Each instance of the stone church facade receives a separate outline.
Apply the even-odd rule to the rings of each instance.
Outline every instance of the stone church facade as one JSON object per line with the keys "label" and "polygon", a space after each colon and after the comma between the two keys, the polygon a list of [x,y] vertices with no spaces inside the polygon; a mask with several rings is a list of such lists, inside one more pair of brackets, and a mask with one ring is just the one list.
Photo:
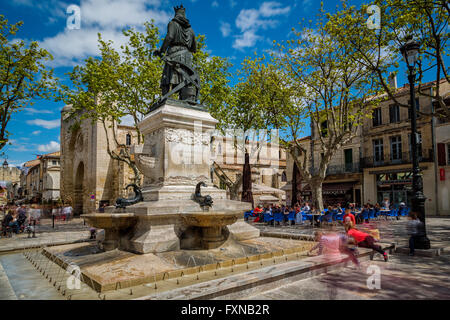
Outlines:
{"label": "stone church facade", "polygon": [[[107,137],[102,122],[93,123],[89,120],[83,120],[78,126],[73,119],[68,119],[67,112],[72,108],[68,105],[63,108],[61,116],[61,197],[63,201],[71,203],[74,209],[74,215],[96,211],[103,202],[110,205],[114,204],[115,199],[121,196],[127,196],[124,188],[132,179],[134,175],[125,163],[111,159],[107,151]],[[137,138],[133,127],[118,125],[115,128],[119,142],[130,146],[136,142]],[[118,148],[110,141],[112,150]],[[111,138],[112,128],[107,128]]]}

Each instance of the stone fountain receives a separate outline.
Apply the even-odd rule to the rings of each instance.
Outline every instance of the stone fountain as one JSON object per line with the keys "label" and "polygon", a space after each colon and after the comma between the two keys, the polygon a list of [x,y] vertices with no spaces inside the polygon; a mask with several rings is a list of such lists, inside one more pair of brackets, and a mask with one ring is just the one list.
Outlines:
{"label": "stone fountain", "polygon": [[[191,280],[184,280],[184,275],[196,273],[199,282],[199,272],[214,272],[214,277],[223,277],[224,268],[231,267],[230,272],[234,274],[236,264],[246,264],[247,270],[251,261],[255,262],[253,267],[263,266],[267,259],[276,264],[275,257],[290,253],[297,255],[309,246],[301,241],[261,237],[258,229],[244,222],[244,212],[251,209],[251,204],[227,199],[226,192],[213,186],[210,177],[210,151],[211,135],[218,121],[202,106],[198,104],[199,78],[192,66],[192,52],[195,48],[195,36],[188,22],[178,26],[179,21],[187,21],[184,15],[184,7],[175,7],[175,18],[169,23],[168,34],[160,50],[156,52],[166,62],[161,83],[162,97],[157,103],[150,107],[149,112],[137,126],[144,137],[144,144],[131,147],[135,162],[144,177],[141,193],[134,200],[122,199],[117,202],[117,207],[107,207],[104,213],[93,213],[82,215],[89,225],[105,230],[105,237],[99,248],[97,243],[76,243],[43,249],[43,254],[53,262],[65,268],[69,263],[80,267],[83,282],[98,292],[118,290],[114,294],[122,295],[120,289],[151,283],[156,291],[158,281],[164,281],[166,277],[177,278],[173,285],[189,285]],[[179,94],[179,100],[170,99],[171,94]],[[148,290],[141,286],[136,290]]]}
{"label": "stone fountain", "polygon": [[[227,199],[225,190],[218,189],[210,183],[210,147],[211,135],[217,122],[207,111],[198,106],[188,107],[184,103],[169,99],[162,105],[148,114],[137,126],[144,136],[144,145],[132,146],[136,164],[145,177],[142,192],[144,201],[125,208],[108,207],[105,213],[86,214],[82,216],[91,225],[105,230],[105,239],[103,246],[105,250],[119,249],[139,253],[153,253],[184,249],[209,249],[218,247],[230,237],[237,240],[246,240],[259,237],[259,230],[244,222],[243,213],[251,209],[251,204]],[[201,207],[194,199],[195,186],[201,181],[206,182],[206,187],[202,188],[201,193],[210,195],[214,201],[212,207]]]}

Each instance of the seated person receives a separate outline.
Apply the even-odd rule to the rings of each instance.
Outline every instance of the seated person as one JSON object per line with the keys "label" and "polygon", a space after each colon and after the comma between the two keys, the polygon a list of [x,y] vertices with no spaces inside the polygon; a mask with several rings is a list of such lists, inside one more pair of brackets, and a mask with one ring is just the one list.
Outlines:
{"label": "seated person", "polygon": [[6,230],[10,223],[13,219],[12,213],[13,212],[9,211],[8,212],[2,221],[2,233],[4,237],[6,234]]}
{"label": "seated person", "polygon": [[301,210],[305,212],[307,212],[311,211],[311,209],[308,203],[306,202],[302,209]]}
{"label": "seated person", "polygon": [[16,212],[12,212],[11,218],[12,216],[12,218],[9,223],[9,227],[11,227],[14,233],[18,234],[19,232],[18,215]]}
{"label": "seated person", "polygon": [[350,208],[346,208],[348,209],[345,209],[345,213],[343,217],[343,222],[346,223],[348,221],[352,221],[354,225],[356,225],[356,221],[355,216],[351,213],[351,209]]}

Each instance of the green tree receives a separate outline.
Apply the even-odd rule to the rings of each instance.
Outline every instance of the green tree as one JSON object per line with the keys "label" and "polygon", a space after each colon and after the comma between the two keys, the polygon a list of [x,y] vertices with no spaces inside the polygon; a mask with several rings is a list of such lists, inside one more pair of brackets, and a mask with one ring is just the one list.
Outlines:
{"label": "green tree", "polygon": [[[398,73],[399,61],[403,60],[399,48],[406,43],[408,36],[412,36],[420,45],[420,59],[417,66],[418,94],[423,96],[432,97],[438,104],[441,109],[435,114],[441,117],[450,119],[450,108],[444,103],[445,92],[442,88],[442,77],[449,85],[450,81],[449,69],[445,64],[446,57],[448,57],[449,25],[450,18],[448,1],[440,0],[378,0],[373,3],[379,6],[381,15],[381,23],[379,29],[368,30],[366,22],[367,18],[367,6],[358,7],[344,5],[343,9],[334,14],[329,14],[330,34],[340,41],[349,41],[358,52],[359,63],[376,74],[381,85],[386,95],[384,99],[390,99],[401,107],[409,108],[409,105],[399,101],[395,95],[396,89],[390,87],[387,80],[390,72]],[[436,81],[436,85],[432,93],[422,87],[426,74]],[[370,44],[373,50],[367,53],[366,48]]]}
{"label": "green tree", "polygon": [[[275,45],[278,50],[273,55],[283,73],[290,76],[293,95],[291,100],[295,102],[294,106],[286,109],[286,121],[284,126],[290,140],[286,139],[282,144],[295,162],[302,178],[311,187],[314,205],[319,210],[323,210],[322,187],[330,160],[337,151],[354,140],[365,117],[370,117],[373,106],[377,100],[372,98],[380,92],[381,86],[375,74],[360,63],[359,53],[350,42],[342,38],[337,39],[331,36],[331,32],[335,26],[329,23],[328,14],[321,8],[314,28],[303,28],[301,32],[293,30],[296,38]],[[306,119],[310,120],[313,147],[308,148],[299,141],[299,136],[303,131]],[[368,54],[372,51],[372,45],[368,44],[359,49]],[[313,154],[323,154],[316,162]]]}
{"label": "green tree", "polygon": [[0,56],[0,151],[8,142],[10,133],[7,129],[8,124],[14,114],[33,104],[35,99],[47,99],[54,98],[57,90],[57,80],[53,74],[53,69],[46,67],[45,63],[53,58],[49,52],[39,46],[37,42],[32,42],[28,44],[23,40],[12,41],[11,37],[14,37],[19,29],[23,25],[23,21],[15,24],[8,24],[8,20],[2,15],[0,15],[0,43],[1,43]]}
{"label": "green tree", "polygon": [[70,118],[76,119],[78,125],[82,120],[89,119],[94,122],[99,122],[103,125],[107,141],[107,152],[112,159],[125,163],[134,171],[134,183],[139,185],[141,181],[141,174],[134,161],[129,148],[124,141],[119,141],[117,134],[117,126],[125,116],[131,116],[134,122],[134,127],[137,133],[138,145],[144,140],[137,125],[149,108],[157,99],[160,93],[159,84],[162,68],[162,62],[151,54],[157,48],[159,37],[158,29],[151,23],[145,23],[143,33],[134,29],[123,30],[123,34],[127,37],[127,43],[120,47],[120,52],[114,48],[114,42],[104,40],[99,33],[98,38],[100,53],[98,58],[90,57],[86,59],[84,65],[76,66],[70,74],[70,78],[72,82],[72,87],[65,86],[62,98],[67,104],[71,104]]}

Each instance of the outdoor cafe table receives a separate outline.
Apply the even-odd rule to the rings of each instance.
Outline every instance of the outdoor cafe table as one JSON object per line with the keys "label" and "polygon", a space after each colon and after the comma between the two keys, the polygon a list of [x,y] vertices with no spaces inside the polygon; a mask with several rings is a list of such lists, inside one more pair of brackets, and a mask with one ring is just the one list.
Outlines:
{"label": "outdoor cafe table", "polygon": [[316,217],[319,216],[323,216],[323,214],[319,213],[311,213],[308,215],[310,215],[314,218],[311,220],[311,224],[314,229],[314,222],[316,222],[314,221],[319,222],[317,217],[317,221],[316,221]]}

